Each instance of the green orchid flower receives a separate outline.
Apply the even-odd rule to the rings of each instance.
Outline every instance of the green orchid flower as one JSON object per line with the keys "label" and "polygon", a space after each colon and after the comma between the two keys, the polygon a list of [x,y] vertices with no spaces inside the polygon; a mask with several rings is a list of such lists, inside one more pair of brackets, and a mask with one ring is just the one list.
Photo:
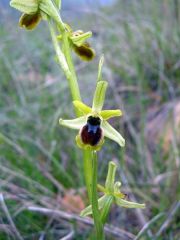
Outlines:
{"label": "green orchid flower", "polygon": [[[95,52],[94,50],[86,40],[92,36],[92,32],[91,31],[85,32],[81,31],[83,30],[78,30],[73,32],[73,31],[69,25],[67,24],[65,24],[65,28],[68,34],[68,36],[71,46],[74,51],[81,59],[81,60],[86,61],[91,61],[95,56]],[[60,40],[62,39],[62,35],[59,35],[58,38]]]}
{"label": "green orchid flower", "polygon": [[[99,190],[104,194],[103,196],[99,198],[98,203],[98,207],[101,212],[101,221],[105,223],[107,217],[110,210],[110,208],[112,205],[114,203],[121,207],[130,208],[145,208],[145,204],[141,204],[134,202],[129,201],[125,199],[126,197],[126,195],[120,191],[121,183],[119,182],[115,182],[115,175],[117,166],[116,165],[112,160],[111,162],[109,162],[108,172],[105,184],[105,187],[98,185]],[[84,216],[91,215],[92,215],[92,206],[90,205],[81,211],[81,216],[86,217]]]}
{"label": "green orchid flower", "polygon": [[55,1],[49,0],[11,0],[10,2],[10,6],[13,7],[21,12],[22,12],[22,14],[19,20],[19,26],[26,29],[27,30],[33,30],[39,24],[42,19],[46,20],[47,18],[47,16],[52,17],[55,21],[60,22],[61,20],[58,13],[58,9],[60,9],[61,5],[61,1],[59,0],[53,0]]}
{"label": "green orchid flower", "polygon": [[[76,138],[77,145],[81,148],[85,149],[96,150],[94,151],[100,150],[104,142],[104,136],[118,143],[121,147],[125,147],[125,141],[123,137],[108,123],[108,120],[113,117],[118,117],[122,115],[121,110],[102,110],[104,102],[107,86],[108,85],[106,81],[98,81],[97,84],[93,100],[92,108],[80,101],[74,101],[73,103],[76,108],[81,112],[83,116],[72,120],[66,120],[60,119],[59,124],[70,128],[80,130]],[[100,64],[101,66],[101,61]]]}

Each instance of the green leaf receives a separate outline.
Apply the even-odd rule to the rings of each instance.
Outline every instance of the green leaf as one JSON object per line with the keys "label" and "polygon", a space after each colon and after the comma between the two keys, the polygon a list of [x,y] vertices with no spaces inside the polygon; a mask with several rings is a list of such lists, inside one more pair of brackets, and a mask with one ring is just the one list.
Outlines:
{"label": "green leaf", "polygon": [[104,102],[106,91],[108,84],[106,81],[100,81],[98,82],[97,83],[97,84],[95,92],[93,99],[93,103],[92,110],[96,112],[100,112],[101,111],[104,104]]}

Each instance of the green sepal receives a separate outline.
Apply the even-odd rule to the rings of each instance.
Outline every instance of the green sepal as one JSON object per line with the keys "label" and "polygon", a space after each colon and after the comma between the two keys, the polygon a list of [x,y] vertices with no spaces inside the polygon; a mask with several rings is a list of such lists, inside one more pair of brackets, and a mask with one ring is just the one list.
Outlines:
{"label": "green sepal", "polygon": [[84,117],[75,118],[77,119],[67,120],[59,119],[59,124],[69,128],[76,129],[78,130],[82,128],[86,123],[86,116],[82,116]]}
{"label": "green sepal", "polygon": [[106,81],[101,81],[97,82],[95,93],[93,98],[93,102],[92,109],[94,112],[99,112],[101,111],[104,104],[104,102],[106,91],[108,84]]}
{"label": "green sepal", "polygon": [[[112,196],[105,195],[103,196],[102,197],[98,199],[98,209],[101,210],[106,202],[107,201],[110,199],[108,198]],[[89,205],[89,206],[82,210],[80,214],[80,216],[84,217],[90,215],[92,215],[92,205]]]}
{"label": "green sepal", "polygon": [[121,198],[116,197],[115,200],[115,202],[118,206],[128,208],[139,208],[144,209],[145,208],[145,204],[141,204],[134,202],[132,202],[125,200]]}
{"label": "green sepal", "polygon": [[71,40],[73,44],[79,47],[83,45],[86,41],[86,40],[92,36],[92,32],[88,31],[90,32],[83,33],[83,31],[79,30],[74,32],[73,32],[71,37],[70,35],[70,40]]}
{"label": "green sepal", "polygon": [[125,145],[125,140],[118,131],[115,130],[107,121],[103,121],[101,126],[104,132],[104,136],[116,142],[122,147],[126,146]]}
{"label": "green sepal", "polygon": [[39,1],[37,0],[11,0],[10,2],[10,6],[20,11],[21,12],[28,14],[33,14],[37,12],[38,11]]}

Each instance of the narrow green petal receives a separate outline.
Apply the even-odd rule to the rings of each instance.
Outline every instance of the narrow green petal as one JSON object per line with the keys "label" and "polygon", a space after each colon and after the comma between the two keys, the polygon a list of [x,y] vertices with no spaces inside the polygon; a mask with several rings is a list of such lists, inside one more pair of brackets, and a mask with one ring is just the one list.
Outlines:
{"label": "narrow green petal", "polygon": [[118,206],[128,208],[145,208],[145,204],[141,204],[133,202],[132,202],[119,198],[116,197],[115,200],[115,202]]}
{"label": "narrow green petal", "polygon": [[80,111],[85,115],[89,114],[92,110],[91,108],[82,102],[77,100],[75,100],[74,102],[73,100],[73,105]]}
{"label": "narrow green petal", "polygon": [[84,116],[82,117],[81,117],[71,120],[67,120],[59,119],[59,124],[69,128],[75,129],[79,129],[86,124],[86,117]]}
{"label": "narrow green petal", "polygon": [[[106,195],[102,196],[102,197],[98,199],[98,209],[101,210],[106,202],[110,200],[108,199],[113,197],[109,195]],[[89,205],[89,206],[82,210],[80,214],[80,216],[84,217],[90,215],[92,215],[92,205]]]}
{"label": "narrow green petal", "polygon": [[107,120],[113,117],[118,117],[122,115],[122,111],[120,110],[104,110],[100,112],[101,117],[105,120]]}
{"label": "narrow green petal", "polygon": [[86,40],[92,36],[92,32],[89,31],[89,32],[84,33],[80,30],[73,32],[72,36],[70,38],[73,43],[74,44],[79,47],[83,45],[86,41]]}
{"label": "narrow green petal", "polygon": [[102,109],[104,102],[106,91],[108,83],[105,81],[100,81],[98,82],[97,83],[97,84],[95,92],[93,99],[93,105],[92,107],[93,111],[98,112],[100,112]]}
{"label": "narrow green petal", "polygon": [[115,141],[116,142],[122,147],[126,146],[125,145],[125,139],[120,135],[121,134],[117,132],[107,121],[103,121],[102,124],[102,128],[104,131],[104,136],[110,139]]}

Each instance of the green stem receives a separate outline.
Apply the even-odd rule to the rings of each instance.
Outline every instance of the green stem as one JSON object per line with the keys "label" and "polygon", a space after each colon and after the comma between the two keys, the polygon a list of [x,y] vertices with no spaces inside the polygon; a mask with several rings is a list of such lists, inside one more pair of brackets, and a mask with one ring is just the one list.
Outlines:
{"label": "green stem", "polygon": [[92,185],[91,187],[92,181],[92,151],[90,150],[84,150],[83,152],[84,168],[85,180],[87,192],[88,194],[89,202],[92,203]]}
{"label": "green stem", "polygon": [[103,225],[102,225],[100,213],[98,207],[98,203],[97,186],[97,153],[95,152],[93,152],[92,161],[92,172],[93,170],[92,177],[92,210],[93,216],[96,232],[96,239],[99,240],[103,240],[104,238]]}
{"label": "green stem", "polygon": [[[81,100],[79,88],[77,81],[76,74],[75,76],[75,71],[72,71],[72,68],[73,64],[71,58],[72,57],[68,57],[68,51],[70,56],[70,51],[68,43],[68,39],[66,39],[66,43],[64,44],[65,48],[66,55],[65,56],[61,49],[58,42],[56,33],[53,26],[53,24],[49,19],[49,27],[55,51],[56,51],[57,59],[57,60],[59,64],[63,70],[66,77],[68,81],[71,94],[73,102],[75,100]],[[80,115],[80,112],[75,109],[77,117],[78,116]],[[61,34],[66,34],[65,31]],[[68,58],[68,63],[67,61]],[[71,61],[71,65],[70,63]]]}

